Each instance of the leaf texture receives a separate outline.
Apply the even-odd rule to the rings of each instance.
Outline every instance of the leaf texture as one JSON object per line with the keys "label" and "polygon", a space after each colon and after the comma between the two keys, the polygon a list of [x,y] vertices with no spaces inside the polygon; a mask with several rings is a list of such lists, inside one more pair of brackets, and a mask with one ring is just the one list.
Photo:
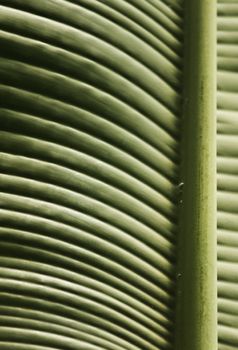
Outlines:
{"label": "leaf texture", "polygon": [[0,205],[1,263],[0,348],[6,350],[74,349],[147,350],[169,349],[173,348],[176,246],[177,238],[177,192],[181,103],[181,80],[183,28],[183,13],[180,1],[149,1],[25,0],[0,0],[0,42],[2,50],[0,61],[1,82],[0,89],[1,102],[0,169]]}
{"label": "leaf texture", "polygon": [[218,171],[218,324],[219,350],[234,350],[238,348],[238,118],[238,44],[238,4],[233,1],[221,1],[218,1],[218,96],[217,100],[218,106],[218,143],[218,163],[217,167]]}

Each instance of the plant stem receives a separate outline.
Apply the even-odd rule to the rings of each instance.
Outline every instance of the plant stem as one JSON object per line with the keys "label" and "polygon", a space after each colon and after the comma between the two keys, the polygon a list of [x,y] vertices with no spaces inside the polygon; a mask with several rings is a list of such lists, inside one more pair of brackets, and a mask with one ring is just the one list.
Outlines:
{"label": "plant stem", "polygon": [[180,212],[180,226],[178,266],[178,277],[177,312],[176,350],[217,350],[217,276],[216,267],[217,263],[216,250],[216,0],[186,0],[185,39],[184,97],[182,153],[181,180],[184,184],[183,189],[183,197]]}

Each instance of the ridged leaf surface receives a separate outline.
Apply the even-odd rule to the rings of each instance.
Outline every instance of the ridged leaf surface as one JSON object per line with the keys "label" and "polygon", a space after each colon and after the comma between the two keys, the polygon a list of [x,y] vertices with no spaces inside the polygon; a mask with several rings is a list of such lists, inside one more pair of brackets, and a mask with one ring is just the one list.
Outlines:
{"label": "ridged leaf surface", "polygon": [[233,1],[218,1],[218,111],[218,208],[218,312],[218,323],[219,345],[219,350],[235,350],[238,346],[238,59],[238,4]]}
{"label": "ridged leaf surface", "polygon": [[181,1],[149,1],[25,0],[0,0],[0,43],[1,47],[0,70],[1,79],[0,186],[1,265],[0,348],[4,350],[89,349],[131,350],[142,349],[155,350],[173,348],[175,279],[178,197],[177,193],[181,104],[182,29],[183,25]]}

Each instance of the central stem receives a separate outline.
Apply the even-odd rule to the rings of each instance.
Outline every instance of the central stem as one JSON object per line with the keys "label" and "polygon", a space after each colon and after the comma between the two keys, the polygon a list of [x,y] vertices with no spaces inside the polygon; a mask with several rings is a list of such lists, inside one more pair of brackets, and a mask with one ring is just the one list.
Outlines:
{"label": "central stem", "polygon": [[178,286],[177,305],[176,350],[217,350],[217,276],[216,267],[217,263],[216,242],[216,0],[186,0],[185,39],[184,94],[183,134],[182,147],[181,182],[183,182],[183,198],[180,204],[180,226],[178,266]]}

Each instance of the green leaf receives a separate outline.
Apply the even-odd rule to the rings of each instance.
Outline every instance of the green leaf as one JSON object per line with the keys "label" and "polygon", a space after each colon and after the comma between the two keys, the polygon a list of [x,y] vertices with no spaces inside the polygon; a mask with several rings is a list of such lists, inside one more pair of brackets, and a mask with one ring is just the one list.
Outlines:
{"label": "green leaf", "polygon": [[43,348],[76,349],[168,349],[172,347],[174,334],[177,224],[177,195],[182,79],[182,11],[179,2],[170,8],[171,2],[105,1],[65,1],[61,0],[21,1],[0,1],[1,7],[0,41],[3,53],[0,60],[1,82],[1,179],[0,183],[1,223],[1,311],[0,322],[3,327],[0,336],[1,346],[10,349],[39,349]]}
{"label": "green leaf", "polygon": [[229,2],[219,1],[218,6],[218,97],[217,101],[218,109],[217,113],[218,131],[217,141],[218,147],[217,167],[218,173],[218,252],[218,323],[219,349],[222,350],[236,349],[238,346],[238,338],[237,334],[238,322],[238,272],[238,246],[237,242],[238,224],[238,153],[237,149],[238,141],[237,101],[238,84],[237,65],[237,25],[238,5],[231,1]]}
{"label": "green leaf", "polygon": [[[0,348],[4,350],[126,350],[235,350],[238,345],[238,270],[237,266],[238,194],[238,134],[237,111],[238,67],[237,60],[238,6],[233,0],[218,0],[217,13],[215,0],[0,0],[0,76],[0,242]],[[219,180],[216,192],[216,175]]]}

